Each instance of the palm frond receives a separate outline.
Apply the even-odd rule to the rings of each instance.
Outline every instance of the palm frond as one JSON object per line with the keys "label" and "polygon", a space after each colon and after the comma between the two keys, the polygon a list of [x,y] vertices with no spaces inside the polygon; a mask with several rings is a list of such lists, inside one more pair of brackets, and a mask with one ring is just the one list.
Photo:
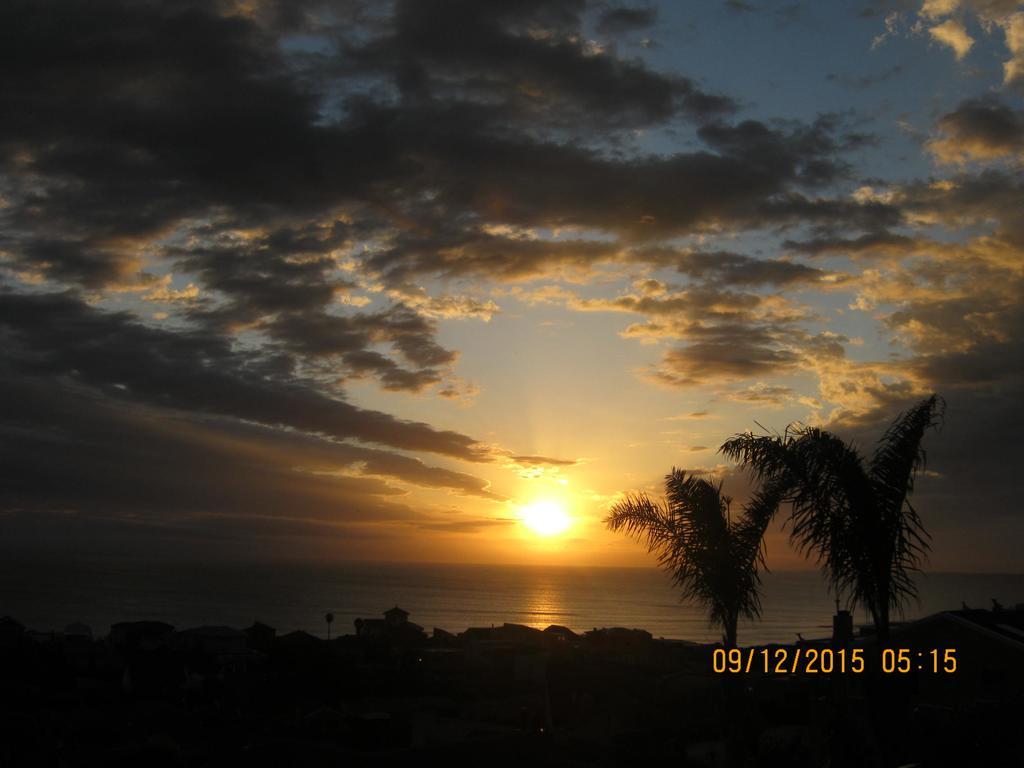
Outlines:
{"label": "palm frond", "polygon": [[757,480],[773,479],[777,481],[785,475],[791,466],[791,459],[787,450],[792,438],[788,431],[782,434],[770,432],[760,435],[756,435],[750,432],[737,434],[725,442],[719,450],[724,456],[749,469]]}
{"label": "palm frond", "polygon": [[722,485],[674,468],[665,478],[665,503],[655,503],[645,494],[628,494],[613,506],[605,522],[610,529],[624,531],[645,543],[650,551],[656,554],[660,565],[669,571],[683,598],[699,603],[707,609],[712,624],[734,629],[738,614],[754,617],[760,614],[760,568],[764,565],[762,537],[781,496],[778,492],[756,495],[735,522],[730,522],[728,510],[729,500],[722,493]]}
{"label": "palm frond", "polygon": [[738,586],[737,593],[738,610],[748,618],[760,617],[761,612],[760,588],[762,571],[767,571],[764,535],[774,516],[784,496],[785,488],[781,483],[774,483],[758,489],[744,507],[741,515],[731,528],[730,539],[733,550],[732,561],[735,565],[734,578]]}
{"label": "palm frond", "polygon": [[829,577],[831,587],[851,604],[866,605],[879,626],[887,629],[890,610],[901,610],[906,599],[916,594],[912,576],[928,549],[928,535],[909,500],[916,473],[924,464],[926,456],[920,445],[925,431],[938,425],[945,405],[935,394],[896,419],[879,442],[870,462],[866,461],[855,446],[824,430],[801,426],[787,428],[786,433],[739,434],[722,445],[721,452],[747,468],[792,508],[787,522],[793,543],[806,555],[816,558]]}
{"label": "palm frond", "polygon": [[917,470],[925,468],[927,455],[921,444],[926,430],[940,425],[944,415],[945,402],[934,393],[906,412],[899,415],[887,429],[878,443],[870,465],[870,470],[880,501],[890,508],[901,506],[903,499],[913,491],[913,483]]}
{"label": "palm frond", "polygon": [[623,499],[613,505],[604,522],[611,531],[623,530],[628,534],[644,542],[650,552],[661,553],[671,548],[677,536],[677,528],[667,508],[654,502],[645,493],[631,493],[625,495]]}

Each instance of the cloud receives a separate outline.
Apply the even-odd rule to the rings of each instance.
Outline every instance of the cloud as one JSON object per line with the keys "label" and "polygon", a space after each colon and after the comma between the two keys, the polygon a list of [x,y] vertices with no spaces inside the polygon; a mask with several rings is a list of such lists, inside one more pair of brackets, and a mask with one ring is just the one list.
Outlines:
{"label": "cloud", "polygon": [[726,251],[711,252],[692,252],[681,254],[676,266],[677,271],[694,278],[709,278],[717,284],[731,286],[755,286],[759,285],[790,286],[820,282],[827,274],[821,270],[790,261],[774,259],[761,259]]}
{"label": "cloud", "polygon": [[163,417],[161,412],[99,396],[87,390],[74,392],[37,378],[23,378],[4,381],[4,403],[19,403],[19,408],[3,408],[4,464],[18,475],[2,489],[3,508],[70,510],[80,514],[166,522],[212,513],[293,518],[299,509],[303,518],[337,522],[401,520],[418,514],[400,499],[404,491],[379,478],[302,470],[301,463],[329,452],[332,447],[269,432],[236,431],[231,425]]}
{"label": "cloud", "polygon": [[1004,63],[1004,83],[1008,85],[1019,86],[1024,82],[1024,13],[1018,12],[1003,18],[998,22],[1004,31],[1007,47],[1012,57]]}
{"label": "cloud", "polygon": [[143,558],[150,562],[251,562],[255,560],[289,562],[374,557],[384,558],[400,549],[403,543],[398,535],[404,524],[395,521],[380,523],[340,523],[315,519],[270,517],[254,515],[200,514],[168,519],[81,514],[67,511],[36,510],[21,509],[0,515],[0,547],[8,558],[54,556],[74,561],[86,557],[100,557],[114,561],[124,558]]}
{"label": "cloud", "polygon": [[600,34],[621,35],[650,27],[657,21],[657,10],[652,7],[640,7],[636,8],[624,7],[614,7],[601,12],[597,22],[596,29]]}
{"label": "cloud", "polygon": [[911,237],[882,230],[867,233],[851,238],[840,236],[826,236],[803,241],[787,240],[782,244],[788,251],[814,256],[844,254],[853,256],[904,255],[916,246],[916,240]]}
{"label": "cloud", "polygon": [[902,184],[894,201],[903,209],[907,218],[925,225],[939,224],[951,230],[974,225],[992,232],[998,237],[1018,246],[1024,242],[1024,224],[1017,213],[1024,196],[1024,186],[1018,174],[991,167],[987,167],[976,173],[961,173],[939,181],[915,181]]}
{"label": "cloud", "polygon": [[450,229],[439,228],[435,231],[420,233],[402,233],[387,242],[381,250],[368,258],[366,264],[389,283],[402,285],[424,275],[438,275],[445,278],[466,277],[485,277],[505,282],[530,280],[573,269],[586,270],[599,263],[611,261],[622,251],[619,244],[605,240],[588,240],[572,238],[551,240],[529,234],[488,232],[474,228]]}
{"label": "cloud", "polygon": [[498,527],[503,527],[515,524],[515,520],[495,518],[484,518],[456,521],[445,521],[423,522],[416,523],[417,527],[428,530],[449,533],[464,533],[475,534]]}
{"label": "cloud", "polygon": [[[708,387],[730,398],[730,386],[741,381],[807,372],[821,376],[826,369],[833,370],[847,366],[844,346],[852,340],[831,331],[807,332],[805,324],[820,320],[809,308],[796,302],[791,290],[807,285],[844,285],[850,277],[825,272],[789,261],[755,258],[731,252],[649,248],[629,253],[629,259],[662,267],[673,265],[694,281],[683,288],[652,278],[636,279],[631,290],[612,297],[586,298],[566,289],[540,291],[540,300],[562,304],[577,312],[610,312],[636,314],[645,318],[624,328],[620,335],[664,348],[657,363],[637,370],[642,377],[657,384],[678,388]],[[765,402],[779,403],[783,390],[770,390]],[[790,293],[764,293],[769,288],[789,289]],[[752,401],[756,392],[743,393]]]}
{"label": "cloud", "polygon": [[[504,500],[477,476],[430,465],[415,457],[296,430],[262,426],[226,416],[168,408],[162,399],[156,404],[128,396],[115,385],[108,394],[61,377],[8,373],[0,382],[0,460],[13,475],[0,491],[0,527],[5,531],[5,547],[16,547],[29,536],[32,548],[48,548],[73,539],[78,552],[113,546],[121,552],[165,547],[159,541],[176,542],[178,558],[203,551],[207,541],[219,541],[219,556],[296,556],[353,554],[352,539],[387,538],[388,526],[430,520],[408,494],[408,484],[494,501]],[[273,536],[304,539],[303,546],[284,542],[277,551],[259,544],[260,539]]]}
{"label": "cloud", "polygon": [[431,296],[422,288],[416,289],[393,290],[391,295],[403,305],[415,310],[419,314],[428,318],[451,319],[479,319],[487,322],[500,312],[500,307],[492,300],[463,295],[449,295]]}
{"label": "cloud", "polygon": [[[94,4],[6,5],[0,11],[5,50],[20,66],[0,76],[0,105],[12,118],[0,126],[2,305],[0,317],[7,362],[2,376],[12,387],[43,379],[100,409],[131,408],[130,443],[179,453],[200,438],[195,421],[220,420],[228,431],[251,425],[253,444],[293,434],[332,444],[330,457],[282,468],[247,490],[232,479],[236,458],[193,448],[208,464],[176,457],[183,475],[204,470],[191,498],[154,480],[168,499],[213,515],[217,466],[225,477],[222,502],[234,511],[283,508],[289,488],[301,499],[301,488],[387,515],[408,513],[398,501],[409,484],[496,500],[501,496],[477,478],[394,452],[409,451],[471,462],[494,461],[497,453],[466,435],[359,407],[345,400],[345,384],[363,378],[385,390],[462,397],[476,386],[457,377],[458,352],[438,342],[440,321],[491,318],[499,309],[486,293],[459,286],[440,294],[432,281],[523,281],[643,261],[631,253],[640,245],[729,226],[793,226],[805,220],[855,220],[856,211],[810,195],[849,173],[844,155],[859,142],[836,115],[800,122],[733,121],[739,105],[682,74],[663,72],[585,41],[590,23],[616,34],[656,21],[650,8],[587,9],[579,3],[401,2],[381,13],[357,13],[337,24],[308,6],[156,4],[102,0]],[[678,261],[692,279],[739,286],[812,284],[818,270],[796,264],[693,255]],[[671,299],[725,318],[732,312],[770,312],[764,298],[702,289]],[[695,130],[696,145],[686,151],[652,156],[624,137],[635,128]],[[94,503],[128,508],[140,498],[144,466],[123,460],[140,479],[120,500],[93,487]],[[558,469],[573,461],[519,456],[522,469]],[[288,44],[290,34],[322,41],[329,55]],[[29,420],[13,432],[32,444],[41,434]],[[99,433],[93,421],[71,440],[88,445]],[[159,323],[144,322],[150,301],[162,304]],[[73,477],[77,453],[69,450],[59,471]],[[189,437],[150,437],[172,424]],[[121,455],[100,440],[111,464]]]}
{"label": "cloud", "polygon": [[9,357],[9,371],[28,375],[67,378],[69,382],[97,389],[117,398],[278,426],[339,439],[351,438],[407,450],[439,453],[470,461],[486,461],[486,449],[467,436],[453,432],[436,430],[423,423],[400,420],[383,413],[360,409],[291,374],[290,369],[275,370],[271,361],[233,350],[221,337],[201,332],[169,331],[146,326],[124,313],[105,312],[90,307],[71,294],[22,295],[6,292],[0,305],[0,327],[5,328]]}
{"label": "cloud", "polygon": [[[920,17],[929,23],[951,16],[975,15],[985,33],[1002,30],[1009,57],[1003,64],[1004,86],[1019,87],[1024,81],[1024,15],[1017,0],[925,0],[919,13]],[[933,38],[953,49],[958,60],[963,58],[975,42],[968,34],[962,22],[953,18],[949,18],[930,27],[929,32]]]}
{"label": "cloud", "polygon": [[[792,222],[806,214],[829,218],[843,214],[798,196],[797,188],[815,188],[844,176],[847,167],[839,157],[847,140],[833,136],[836,125],[825,118],[812,125],[780,130],[753,120],[734,125],[714,122],[700,127],[699,135],[714,151],[613,160],[591,149],[526,140],[509,141],[484,134],[468,135],[423,148],[433,154],[437,192],[432,207],[446,213],[448,222],[483,217],[493,222],[520,228],[584,228],[638,241],[651,240],[720,228],[725,222],[744,227]],[[415,228],[405,229],[393,249],[386,247],[372,258],[371,267],[391,276],[428,268],[441,274],[454,274],[487,262],[496,274],[517,278],[534,273],[545,252],[554,258],[590,261],[615,251],[616,245],[607,241],[575,242],[539,241],[535,238],[500,238],[471,231],[454,231],[433,213]],[[424,124],[439,129],[449,117],[425,112],[416,120],[418,136],[407,139],[414,146],[424,143]]]}
{"label": "cloud", "polygon": [[960,0],[925,0],[919,13],[923,16],[930,19],[939,19],[949,15],[957,10],[960,5]]}
{"label": "cloud", "polygon": [[742,333],[733,336],[719,332],[712,340],[699,342],[667,351],[657,369],[650,374],[652,379],[673,386],[686,386],[717,381],[733,381],[780,373],[796,366],[800,359],[799,355],[789,350],[773,348],[771,338],[765,335]]}
{"label": "cloud", "polygon": [[[541,120],[560,119],[559,112],[584,111],[607,122],[640,125],[660,122],[681,111],[700,117],[734,109],[729,99],[704,92],[686,78],[653,72],[643,64],[588,50],[581,39],[580,2],[509,4],[492,1],[420,2],[398,2],[390,27],[383,35],[351,50],[354,63],[360,67],[397,71],[399,86],[407,97],[419,99],[442,96],[458,81],[470,79],[489,101],[502,101],[511,112]],[[643,18],[644,11],[608,11],[598,22],[620,27]]]}
{"label": "cloud", "polygon": [[517,466],[522,468],[541,467],[564,467],[575,466],[579,464],[579,460],[573,459],[563,459],[537,455],[513,455],[508,458]]}
{"label": "cloud", "polygon": [[[197,10],[160,16],[144,4],[125,14],[110,1],[68,24],[82,33],[73,37],[43,18],[17,47],[31,73],[4,92],[8,108],[24,118],[7,126],[9,170],[27,184],[16,186],[5,226],[7,257],[62,281],[97,288],[129,280],[141,268],[140,254],[161,238],[190,235],[204,239],[191,247],[165,249],[212,283],[237,288],[229,298],[228,314],[284,309],[282,303],[346,295],[344,281],[330,274],[332,252],[353,237],[375,243],[367,264],[394,283],[423,274],[464,275],[491,269],[514,280],[542,274],[552,261],[592,262],[616,247],[580,241],[573,244],[487,237],[482,220],[522,227],[587,227],[636,240],[723,226],[791,223],[817,206],[819,216],[839,215],[801,197],[795,188],[815,188],[847,172],[840,155],[852,145],[833,115],[805,126],[723,121],[736,106],[679,76],[657,73],[638,62],[584,49],[578,4],[535,5],[398,3],[393,16],[334,29],[344,64],[304,75],[267,38],[283,31],[266,25],[276,14],[225,18]],[[694,119],[706,149],[663,157],[630,156],[614,160],[588,143],[602,139],[601,117],[617,126]],[[118,67],[110,68],[92,42],[121,29]],[[66,75],[47,63],[68,50],[76,62],[75,91],[68,91]],[[186,224],[226,210],[236,225],[203,231]],[[561,132],[586,130],[585,141],[561,141],[542,126]],[[222,270],[263,267],[263,282]],[[379,85],[379,99],[360,92],[366,79]],[[247,226],[265,229],[254,238],[242,237]],[[47,104],[38,104],[42,92],[55,94]],[[288,24],[312,23],[301,13]],[[314,87],[334,78],[329,90]],[[311,58],[303,66],[324,66]]]}
{"label": "cloud", "polygon": [[168,304],[183,303],[187,304],[196,301],[200,295],[198,287],[191,283],[180,289],[172,288],[173,275],[166,275],[153,287],[140,298],[145,301]]}
{"label": "cloud", "polygon": [[938,122],[939,135],[928,143],[928,149],[941,163],[961,163],[972,160],[989,161],[1007,158],[1018,161],[1024,158],[1024,111],[1013,109],[993,98],[965,100],[953,111],[943,116]]}
{"label": "cloud", "polygon": [[773,406],[778,407],[793,399],[795,395],[794,391],[789,387],[780,385],[769,385],[761,382],[746,387],[729,393],[729,399],[739,402]]}
{"label": "cloud", "polygon": [[954,51],[957,60],[962,60],[969,52],[974,45],[974,41],[967,32],[963,24],[954,20],[950,19],[929,28],[929,35],[938,42],[950,48]]}
{"label": "cloud", "polygon": [[[859,179],[858,152],[874,146],[861,114],[824,114],[803,120],[752,118],[737,100],[702,85],[698,77],[624,55],[625,41],[593,42],[592,33],[624,39],[658,21],[653,8],[577,2],[419,1],[325,13],[313,3],[128,3],[98,2],[0,6],[0,39],[16,66],[0,75],[0,272],[1,384],[10,395],[0,428],[19,478],[4,503],[53,515],[73,507],[127,540],[131,523],[209,540],[241,532],[248,515],[255,532],[383,541],[391,527],[440,524],[414,488],[500,503],[505,495],[457,461],[528,474],[564,472],[580,460],[530,455],[481,443],[469,435],[359,406],[349,396],[467,398],[480,386],[459,376],[456,323],[492,320],[504,295],[553,310],[628,314],[621,335],[652,345],[642,375],[665,385],[705,389],[701,400],[808,406],[816,417],[854,422],[932,388],[955,388],[968,403],[1001,411],[1019,386],[1022,218],[1020,113],[1005,95],[965,100],[939,119],[928,148],[946,176],[903,181]],[[1016,87],[1024,33],[1016,3],[927,1],[917,21],[962,59],[983,34],[1005,37],[1004,85]],[[847,356],[848,339],[830,323],[873,323],[880,339]],[[862,89],[902,73],[898,65],[875,73],[830,76],[831,82]],[[483,530],[484,515],[448,527]],[[888,36],[904,24],[897,13],[886,18]]]}

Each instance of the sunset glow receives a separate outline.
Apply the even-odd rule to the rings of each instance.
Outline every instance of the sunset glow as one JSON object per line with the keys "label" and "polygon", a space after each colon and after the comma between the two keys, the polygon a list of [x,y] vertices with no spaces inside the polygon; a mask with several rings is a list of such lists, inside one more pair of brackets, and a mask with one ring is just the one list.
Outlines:
{"label": "sunset glow", "polygon": [[1024,667],[1024,516],[1019,510],[1024,418],[1024,0],[861,0],[857,2],[605,0],[226,0],[15,0],[0,3],[0,536],[0,669],[4,670],[4,766],[124,762],[308,764],[338,762],[631,766],[653,758],[669,764],[868,768],[1018,765]]}
{"label": "sunset glow", "polygon": [[[0,552],[73,545],[74,551],[216,557],[649,567],[645,546],[608,530],[603,521],[624,492],[659,494],[672,466],[715,480],[739,507],[751,496],[751,478],[718,450],[734,434],[806,423],[869,446],[899,413],[935,392],[948,403],[943,440],[927,447],[929,472],[915,486],[915,506],[931,523],[934,569],[1014,571],[1024,524],[1006,502],[1018,493],[1024,278],[1024,61],[1016,3],[838,3],[529,3],[429,2],[316,4],[242,3],[101,3],[110,16],[59,1],[0,5],[0,28],[21,28],[18,77],[0,90],[13,120],[0,141],[0,326],[5,478],[0,491]],[[812,569],[778,524],[765,533],[772,568]]]}
{"label": "sunset glow", "polygon": [[563,507],[557,502],[549,500],[541,500],[524,507],[522,511],[522,519],[525,525],[534,532],[545,537],[556,536],[566,531],[571,524],[571,520]]}

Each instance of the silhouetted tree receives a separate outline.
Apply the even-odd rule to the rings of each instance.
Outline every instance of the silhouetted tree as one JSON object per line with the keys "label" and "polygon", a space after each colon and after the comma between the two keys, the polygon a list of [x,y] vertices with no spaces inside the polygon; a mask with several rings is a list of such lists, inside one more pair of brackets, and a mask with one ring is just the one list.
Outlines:
{"label": "silhouetted tree", "polygon": [[763,534],[778,505],[778,495],[770,489],[757,492],[735,521],[730,516],[731,499],[721,493],[721,486],[674,468],[665,478],[665,500],[657,503],[643,493],[631,493],[613,506],[604,523],[613,531],[623,530],[646,543],[649,551],[657,554],[659,564],[672,575],[676,585],[682,588],[683,597],[696,602],[708,610],[711,623],[722,628],[724,644],[729,648],[736,647],[738,616],[754,618],[760,615],[760,568],[764,567]]}
{"label": "silhouetted tree", "polygon": [[333,613],[329,612],[325,614],[325,620],[327,624],[327,639],[330,640],[331,629],[331,625],[334,621],[334,617]]}
{"label": "silhouetted tree", "polygon": [[837,595],[846,595],[849,605],[863,605],[870,611],[880,642],[888,642],[891,611],[901,611],[906,600],[917,595],[912,576],[928,551],[928,534],[910,500],[917,471],[925,466],[926,455],[920,444],[926,431],[939,423],[945,402],[934,394],[896,418],[879,441],[870,461],[861,455],[855,446],[824,430],[803,426],[778,434],[738,434],[720,448],[726,456],[751,469],[755,477],[780,489],[784,501],[791,503],[791,539],[805,555],[814,555],[823,567]]}

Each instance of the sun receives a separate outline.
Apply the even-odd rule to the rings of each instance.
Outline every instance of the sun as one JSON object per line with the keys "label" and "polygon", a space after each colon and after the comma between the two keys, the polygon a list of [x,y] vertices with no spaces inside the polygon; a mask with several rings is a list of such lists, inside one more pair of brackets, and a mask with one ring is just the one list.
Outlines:
{"label": "sun", "polygon": [[558,535],[568,529],[571,522],[570,518],[563,507],[559,503],[549,500],[541,500],[532,503],[522,508],[522,519],[526,526],[539,535],[547,537]]}

